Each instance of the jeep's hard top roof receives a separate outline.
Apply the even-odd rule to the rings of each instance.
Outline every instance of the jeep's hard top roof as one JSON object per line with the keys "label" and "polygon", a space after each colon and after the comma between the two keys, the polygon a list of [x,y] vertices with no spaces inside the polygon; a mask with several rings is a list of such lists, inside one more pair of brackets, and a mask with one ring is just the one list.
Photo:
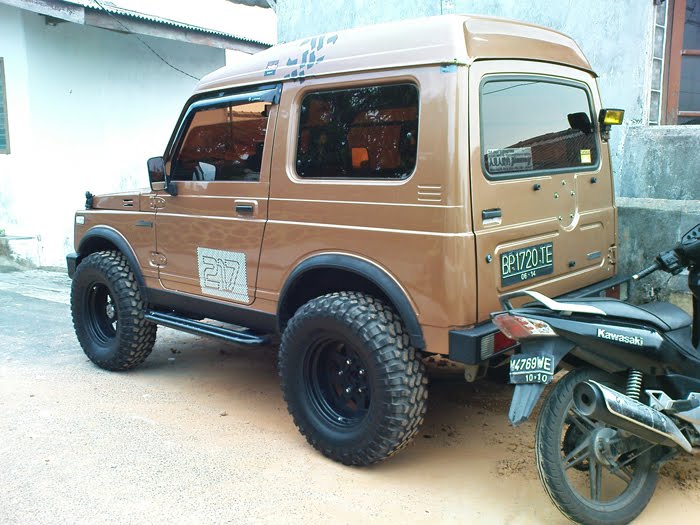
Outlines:
{"label": "jeep's hard top roof", "polygon": [[576,43],[568,36],[553,30],[530,24],[492,17],[445,15],[441,16],[407,20],[328,33],[275,46],[244,58],[207,75],[196,86],[196,92],[305,77],[433,64],[450,64],[467,65],[479,59],[520,59],[552,62],[570,66],[591,72],[591,66]]}

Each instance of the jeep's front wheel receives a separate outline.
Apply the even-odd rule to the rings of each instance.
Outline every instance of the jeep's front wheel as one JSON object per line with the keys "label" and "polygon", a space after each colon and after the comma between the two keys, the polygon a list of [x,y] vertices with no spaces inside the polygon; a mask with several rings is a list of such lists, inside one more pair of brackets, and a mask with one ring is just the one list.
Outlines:
{"label": "jeep's front wheel", "polygon": [[109,370],[125,370],[133,368],[142,363],[151,352],[155,342],[157,326],[144,319],[146,306],[142,298],[134,275],[125,257],[117,251],[102,251],[87,256],[78,266],[74,275],[71,290],[71,308],[74,327],[78,339],[87,357],[99,367]]}
{"label": "jeep's front wheel", "polygon": [[402,322],[394,311],[376,298],[357,292],[340,292],[326,295],[309,301],[296,312],[283,333],[279,354],[279,372],[285,400],[296,425],[311,445],[328,457],[347,465],[366,465],[383,460],[407,445],[417,432],[426,411],[427,383],[424,365],[411,346]]}

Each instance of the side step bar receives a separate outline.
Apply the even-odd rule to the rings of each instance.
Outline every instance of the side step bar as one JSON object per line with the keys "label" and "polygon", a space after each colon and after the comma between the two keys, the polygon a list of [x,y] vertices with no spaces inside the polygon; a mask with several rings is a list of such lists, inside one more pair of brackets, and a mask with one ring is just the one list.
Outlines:
{"label": "side step bar", "polygon": [[271,339],[267,336],[262,336],[253,334],[247,331],[241,331],[215,326],[202,322],[179,316],[175,314],[155,311],[151,310],[144,315],[145,319],[155,323],[188,333],[221,339],[236,344],[248,346],[259,346],[268,344]]}

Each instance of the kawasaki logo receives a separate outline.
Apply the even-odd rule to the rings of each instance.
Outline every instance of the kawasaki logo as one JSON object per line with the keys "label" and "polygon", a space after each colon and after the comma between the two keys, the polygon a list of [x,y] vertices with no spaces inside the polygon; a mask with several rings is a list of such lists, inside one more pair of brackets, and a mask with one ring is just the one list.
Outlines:
{"label": "kawasaki logo", "polygon": [[604,329],[599,328],[597,331],[597,337],[605,339],[633,345],[642,346],[645,344],[643,338],[636,336],[630,336],[609,332]]}

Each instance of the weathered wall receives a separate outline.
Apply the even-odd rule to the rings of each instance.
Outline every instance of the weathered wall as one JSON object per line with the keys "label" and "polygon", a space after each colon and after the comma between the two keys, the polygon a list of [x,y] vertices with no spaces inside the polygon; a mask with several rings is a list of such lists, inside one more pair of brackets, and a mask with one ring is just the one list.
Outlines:
{"label": "weathered wall", "polygon": [[[10,242],[10,246],[20,255],[42,265],[65,265],[65,253],[72,250],[73,212],[84,205],[84,191],[89,190],[95,193],[147,187],[146,159],[162,153],[181,109],[196,81],[173,70],[158,59],[133,36],[69,23],[50,26],[38,15],[0,4],[0,55],[5,61],[11,154],[0,156],[0,226],[9,235],[29,235],[35,240]],[[224,50],[150,37],[141,37],[171,63],[198,77],[224,64]]]}
{"label": "weathered wall", "polygon": [[632,126],[626,129],[624,141],[621,145],[620,164],[617,176],[617,194],[623,197],[642,198],[649,197],[684,201],[691,200],[700,201],[700,126]]}
{"label": "weathered wall", "polygon": [[581,48],[600,78],[599,83],[603,105],[625,108],[627,122],[641,122],[647,97],[645,85],[649,60],[647,54],[653,26],[653,1],[627,0],[588,0],[584,2],[577,0],[456,0],[455,12],[505,17],[534,23],[560,31],[572,37]]}
{"label": "weathered wall", "polygon": [[332,0],[328,1],[278,0],[278,35],[281,42],[302,38],[313,34],[388,21],[451,13],[499,16],[542,25],[565,33],[574,38],[600,76],[600,88],[603,101],[607,106],[625,108],[627,122],[641,122],[647,97],[646,80],[649,60],[647,55],[653,27],[653,6],[651,1],[629,0],[590,0],[583,2],[576,0],[411,0],[391,3],[374,0]]}
{"label": "weathered wall", "polygon": [[[671,249],[684,233],[700,222],[700,200],[683,201],[681,206],[677,200],[618,197],[619,252],[624,255],[620,262],[620,274],[631,275],[650,265],[656,255],[664,250]],[[653,299],[671,300],[690,310],[690,301],[687,285],[687,272],[673,277],[661,272],[657,272],[648,278],[630,285],[630,296],[634,302],[646,302]]]}
{"label": "weathered wall", "polygon": [[282,43],[320,33],[396,20],[441,14],[440,0],[402,0],[398,2],[388,2],[381,0],[330,0],[326,1],[286,0],[277,0],[277,13],[278,27],[277,31],[278,41]]}
{"label": "weathered wall", "polygon": [[0,56],[4,58],[6,107],[8,114],[10,155],[0,154],[0,229],[5,229],[8,234],[15,233],[8,227],[14,196],[17,192],[16,186],[21,182],[11,174],[25,170],[19,154],[14,153],[28,150],[31,118],[27,86],[28,80],[24,27],[20,10],[0,5]]}
{"label": "weathered wall", "polygon": [[[535,23],[567,34],[576,41],[599,76],[599,88],[603,106],[626,109],[624,129],[622,133],[616,130],[611,134],[611,151],[613,171],[616,175],[620,175],[622,137],[628,126],[646,122],[648,109],[650,60],[654,10],[652,1],[628,0],[588,0],[584,2],[573,0],[456,0],[454,11],[460,13],[503,17]],[[618,189],[622,181],[618,178]]]}

